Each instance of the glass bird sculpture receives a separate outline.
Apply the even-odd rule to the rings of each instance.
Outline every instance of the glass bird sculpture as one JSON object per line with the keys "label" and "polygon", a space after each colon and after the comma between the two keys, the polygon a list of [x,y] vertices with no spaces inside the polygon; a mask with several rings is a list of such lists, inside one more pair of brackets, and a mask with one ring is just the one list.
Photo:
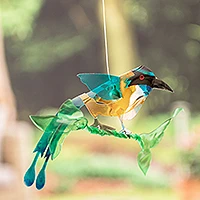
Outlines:
{"label": "glass bird sculpture", "polygon": [[[30,118],[37,128],[44,132],[34,150],[35,156],[31,165],[25,174],[24,181],[27,186],[31,186],[36,179],[36,189],[42,189],[45,184],[45,172],[49,159],[54,159],[59,155],[63,143],[66,137],[71,131],[83,129],[88,131],[93,134],[113,136],[126,139],[133,139],[137,141],[141,148],[137,158],[138,164],[143,173],[146,174],[150,165],[151,159],[151,149],[159,143],[164,134],[165,130],[173,118],[180,112],[180,108],[175,110],[173,116],[160,125],[160,126],[150,133],[134,134],[124,127],[124,120],[130,120],[135,117],[152,90],[153,88],[173,92],[173,90],[163,81],[157,78],[153,72],[148,68],[144,66],[140,66],[120,76],[116,76],[107,74],[89,73],[77,74],[83,84],[84,83],[90,91],[80,95],[71,100],[68,100],[63,103],[56,114],[51,116],[30,116]],[[118,117],[122,127],[120,131],[108,125],[103,124],[98,120],[98,116],[103,116]],[[88,121],[80,109],[85,106],[94,119],[94,123],[92,125],[88,125]],[[44,158],[44,163],[37,177],[35,175],[35,167],[39,157]]]}

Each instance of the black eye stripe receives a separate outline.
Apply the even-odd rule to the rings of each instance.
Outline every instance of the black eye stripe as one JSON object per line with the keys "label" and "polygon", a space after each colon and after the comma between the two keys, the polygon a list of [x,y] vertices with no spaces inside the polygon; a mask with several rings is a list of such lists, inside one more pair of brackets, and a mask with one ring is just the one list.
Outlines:
{"label": "black eye stripe", "polygon": [[[138,85],[140,84],[145,85],[149,85],[147,86],[153,87],[152,82],[153,78],[154,79],[156,78],[153,76],[147,75],[140,72],[135,72],[135,75],[131,77],[128,79],[130,82],[128,86],[134,85]],[[145,76],[144,77],[144,78],[142,81],[140,78],[141,75]]]}
{"label": "black eye stripe", "polygon": [[155,77],[141,73],[142,72],[136,72],[134,73],[135,75],[128,79],[131,80],[135,80],[139,78],[141,74],[142,75],[143,75],[145,79],[154,79]]}

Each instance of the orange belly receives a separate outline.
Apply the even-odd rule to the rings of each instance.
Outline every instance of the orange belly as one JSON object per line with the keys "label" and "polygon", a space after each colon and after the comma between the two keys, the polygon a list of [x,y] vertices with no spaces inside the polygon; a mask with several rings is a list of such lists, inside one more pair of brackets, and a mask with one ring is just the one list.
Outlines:
{"label": "orange belly", "polygon": [[104,100],[100,98],[96,100],[90,97],[86,94],[84,94],[80,96],[82,99],[88,110],[91,114],[95,118],[100,115],[101,116],[118,116],[123,115],[129,106],[129,103],[131,95],[135,90],[135,87],[128,87],[130,88],[125,88],[123,92],[123,97],[118,100]]}

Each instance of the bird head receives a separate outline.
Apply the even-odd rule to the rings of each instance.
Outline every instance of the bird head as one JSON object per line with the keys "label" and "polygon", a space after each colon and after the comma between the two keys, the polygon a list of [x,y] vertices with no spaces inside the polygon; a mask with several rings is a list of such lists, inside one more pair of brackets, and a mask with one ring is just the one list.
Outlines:
{"label": "bird head", "polygon": [[[134,85],[147,86],[150,90],[155,88],[156,89],[166,90],[172,92],[173,92],[173,90],[168,84],[161,80],[157,78],[153,72],[148,68],[144,66],[139,66],[131,71],[132,73],[131,77],[127,78],[126,81],[126,87],[129,87]],[[130,72],[129,73],[130,75]]]}

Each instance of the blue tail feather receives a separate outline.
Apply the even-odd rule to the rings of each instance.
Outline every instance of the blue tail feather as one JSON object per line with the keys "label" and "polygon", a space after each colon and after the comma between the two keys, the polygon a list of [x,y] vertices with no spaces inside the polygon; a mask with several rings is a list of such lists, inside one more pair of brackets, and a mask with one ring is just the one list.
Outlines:
{"label": "blue tail feather", "polygon": [[44,187],[46,179],[45,172],[48,161],[50,157],[51,156],[47,156],[43,165],[37,177],[36,182],[36,187],[39,191],[40,190]]}
{"label": "blue tail feather", "polygon": [[31,165],[26,172],[24,176],[24,183],[27,184],[25,185],[29,187],[34,183],[35,179],[35,166],[39,157],[40,153],[38,152],[35,157]]}

